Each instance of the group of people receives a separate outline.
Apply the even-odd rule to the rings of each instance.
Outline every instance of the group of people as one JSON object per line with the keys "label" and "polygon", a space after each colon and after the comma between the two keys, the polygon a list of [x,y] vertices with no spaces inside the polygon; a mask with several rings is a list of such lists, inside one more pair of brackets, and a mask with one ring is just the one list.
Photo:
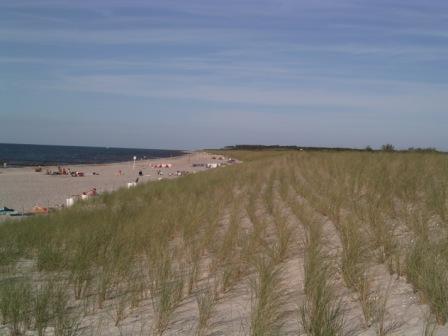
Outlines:
{"label": "group of people", "polygon": [[[65,167],[58,166],[57,171],[51,171],[53,170],[47,168],[46,171],[46,175],[62,175],[76,177],[81,177],[85,176],[85,173],[80,171],[71,171],[70,167],[66,169]],[[35,169],[36,172],[40,172],[42,169],[43,168],[39,167]],[[93,172],[92,175],[99,175],[99,173],[95,172]]]}

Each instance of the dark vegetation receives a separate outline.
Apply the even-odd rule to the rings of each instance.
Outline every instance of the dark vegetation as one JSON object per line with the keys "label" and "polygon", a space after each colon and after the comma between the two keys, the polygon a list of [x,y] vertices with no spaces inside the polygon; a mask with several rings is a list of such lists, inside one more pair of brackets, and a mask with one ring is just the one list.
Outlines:
{"label": "dark vegetation", "polygon": [[367,146],[364,148],[335,147],[313,147],[307,146],[285,145],[255,145],[242,144],[238,145],[227,146],[222,149],[227,150],[248,150],[252,151],[271,150],[297,150],[316,151],[349,152],[363,152],[365,151],[370,152],[379,151],[392,152],[396,151],[401,152],[428,152],[432,153],[439,152],[436,148],[431,147],[425,148],[417,148],[411,147],[406,150],[397,150],[392,144],[388,144],[382,145],[380,149],[374,150],[371,146]]}

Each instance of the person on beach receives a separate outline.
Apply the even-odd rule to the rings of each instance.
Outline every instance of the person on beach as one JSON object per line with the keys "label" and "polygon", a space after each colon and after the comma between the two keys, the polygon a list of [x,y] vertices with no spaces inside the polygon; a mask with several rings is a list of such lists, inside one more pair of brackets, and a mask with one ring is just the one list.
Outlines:
{"label": "person on beach", "polygon": [[96,196],[97,194],[96,188],[92,188],[87,194],[89,196]]}

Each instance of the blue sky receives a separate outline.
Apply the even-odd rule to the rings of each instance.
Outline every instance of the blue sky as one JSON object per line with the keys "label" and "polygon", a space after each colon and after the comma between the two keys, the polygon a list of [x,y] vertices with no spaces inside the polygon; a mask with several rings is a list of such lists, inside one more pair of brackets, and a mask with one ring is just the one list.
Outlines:
{"label": "blue sky", "polygon": [[401,148],[415,146],[448,149],[448,2],[440,0],[307,0],[145,0],[0,0],[0,142],[159,148],[203,148],[245,143],[364,147],[392,143]]}

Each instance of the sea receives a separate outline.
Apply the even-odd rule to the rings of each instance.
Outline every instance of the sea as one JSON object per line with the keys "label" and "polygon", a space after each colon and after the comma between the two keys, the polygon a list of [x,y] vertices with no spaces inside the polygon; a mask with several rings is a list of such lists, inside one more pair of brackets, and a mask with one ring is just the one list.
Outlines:
{"label": "sea", "polygon": [[73,146],[40,145],[26,144],[10,144],[0,143],[0,167],[42,166],[57,165],[80,164],[94,164],[132,161],[135,155],[136,160],[156,158],[164,158],[178,156],[186,152],[179,150],[145,149],[135,148],[97,147]]}

